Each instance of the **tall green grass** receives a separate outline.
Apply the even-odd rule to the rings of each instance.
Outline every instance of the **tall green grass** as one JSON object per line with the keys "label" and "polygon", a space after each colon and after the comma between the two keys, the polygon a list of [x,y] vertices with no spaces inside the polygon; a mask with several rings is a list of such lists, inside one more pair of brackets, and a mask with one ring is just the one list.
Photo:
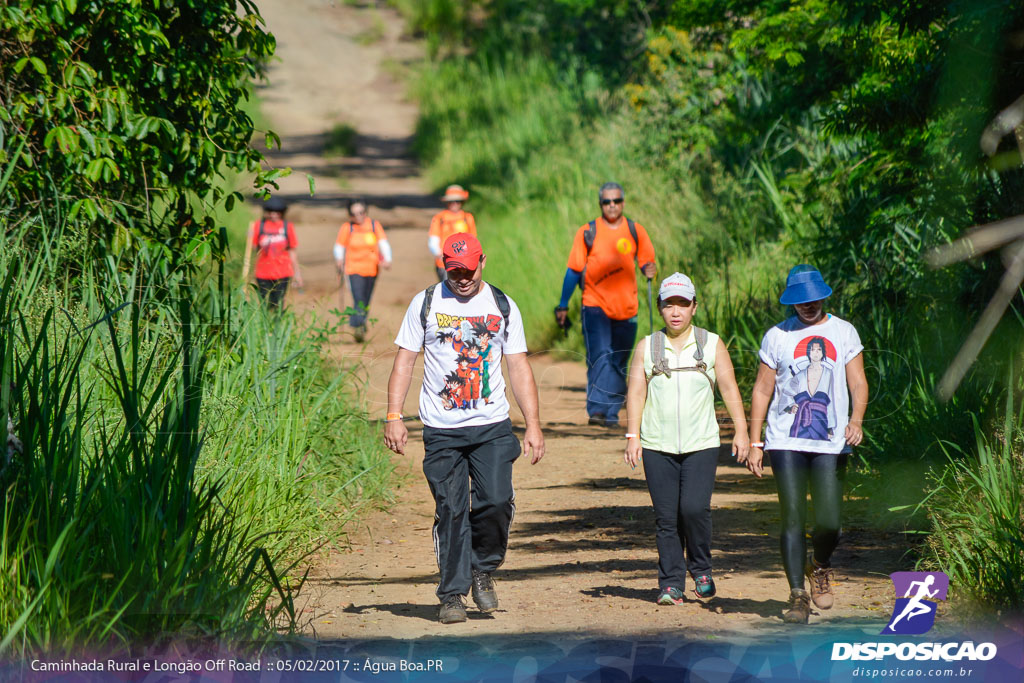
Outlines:
{"label": "tall green grass", "polygon": [[924,561],[927,566],[940,569],[948,575],[955,596],[982,610],[1011,610],[1018,613],[1024,609],[1024,513],[1024,410],[1014,408],[1014,391],[1007,391],[1005,415],[999,430],[994,433],[984,429],[978,419],[974,420],[974,448],[965,448],[957,444],[945,444],[949,463],[931,477],[935,488],[926,504],[931,512],[932,530],[927,543],[929,554]]}
{"label": "tall green grass", "polygon": [[[141,245],[132,256],[109,254],[71,275],[57,268],[71,239],[63,225],[39,214],[14,221],[8,209],[0,213],[9,240],[0,257],[0,409],[10,420],[7,452],[0,460],[0,568],[0,652],[52,651],[119,644],[129,648],[161,641],[198,638],[258,642],[299,623],[293,597],[302,584],[298,561],[343,536],[345,522],[365,506],[381,504],[387,497],[391,465],[351,391],[360,384],[350,369],[328,367],[319,352],[331,328],[285,315],[271,315],[237,289],[227,289],[217,270],[207,276],[189,264],[174,265],[161,247]],[[18,235],[27,230],[42,230],[42,252],[27,254]]]}

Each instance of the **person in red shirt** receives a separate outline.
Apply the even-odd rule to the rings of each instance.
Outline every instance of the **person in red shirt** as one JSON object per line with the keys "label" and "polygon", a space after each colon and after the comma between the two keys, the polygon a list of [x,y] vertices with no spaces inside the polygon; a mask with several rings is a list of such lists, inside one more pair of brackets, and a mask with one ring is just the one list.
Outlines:
{"label": "person in red shirt", "polygon": [[457,233],[467,233],[477,236],[477,231],[473,215],[463,210],[463,204],[469,198],[469,193],[459,185],[451,185],[446,188],[445,193],[440,200],[447,203],[447,208],[434,216],[431,221],[428,236],[428,247],[435,259],[436,272],[440,281],[446,280],[447,275],[443,264],[441,246],[450,235]]}
{"label": "person in red shirt", "polygon": [[258,221],[253,222],[247,237],[246,260],[243,277],[247,277],[248,265],[248,255],[253,248],[257,250],[256,263],[254,273],[259,294],[271,310],[280,309],[290,281],[294,279],[297,286],[301,288],[303,283],[299,268],[296,249],[297,243],[294,224],[284,220],[287,204],[281,197],[272,197],[263,204],[263,217]]}
{"label": "person in red shirt", "polygon": [[578,229],[571,250],[559,305],[555,308],[556,322],[563,328],[568,327],[568,303],[577,285],[583,288],[581,318],[587,359],[588,381],[586,405],[590,424],[618,427],[620,409],[625,400],[627,367],[630,352],[635,342],[638,311],[636,265],[649,280],[656,276],[655,254],[653,245],[642,225],[624,217],[624,191],[621,185],[610,182],[600,186],[599,197],[602,216]]}
{"label": "person in red shirt", "polygon": [[368,217],[366,204],[363,200],[353,199],[348,204],[349,221],[341,225],[334,246],[334,256],[339,274],[347,278],[353,298],[353,307],[356,311],[348,320],[357,342],[363,342],[366,330],[366,314],[380,267],[390,269],[392,261],[392,250],[380,222]]}

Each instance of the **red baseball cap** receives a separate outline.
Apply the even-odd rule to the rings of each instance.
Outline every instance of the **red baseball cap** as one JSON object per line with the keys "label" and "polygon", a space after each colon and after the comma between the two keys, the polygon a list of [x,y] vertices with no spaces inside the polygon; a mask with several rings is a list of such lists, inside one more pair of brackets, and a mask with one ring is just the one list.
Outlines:
{"label": "red baseball cap", "polygon": [[445,270],[452,270],[458,268],[464,268],[472,271],[476,271],[483,254],[481,244],[476,237],[468,233],[456,233],[451,235],[445,240],[442,251]]}

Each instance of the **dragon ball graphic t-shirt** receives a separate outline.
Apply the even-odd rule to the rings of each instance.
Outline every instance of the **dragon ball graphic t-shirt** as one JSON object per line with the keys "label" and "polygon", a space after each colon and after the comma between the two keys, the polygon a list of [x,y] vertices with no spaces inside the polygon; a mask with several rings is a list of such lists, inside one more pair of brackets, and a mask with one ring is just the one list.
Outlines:
{"label": "dragon ball graphic t-shirt", "polygon": [[505,323],[490,286],[484,282],[476,295],[466,300],[459,300],[443,282],[434,288],[425,330],[421,318],[425,290],[416,295],[408,308],[395,342],[399,347],[416,352],[424,350],[424,377],[419,403],[420,419],[425,425],[436,428],[452,428],[492,424],[508,419],[509,409],[501,367],[501,358],[504,353],[526,353],[527,348],[521,315],[515,303],[509,298],[510,311],[506,338]]}
{"label": "dragon ball graphic t-shirt", "polygon": [[847,388],[845,365],[864,350],[858,334],[851,324],[830,314],[826,322],[816,325],[807,326],[794,316],[768,330],[762,341],[759,356],[761,361],[776,371],[774,395],[767,414],[766,450],[788,450],[836,454],[848,451],[845,439],[845,429],[849,421],[850,398]]}

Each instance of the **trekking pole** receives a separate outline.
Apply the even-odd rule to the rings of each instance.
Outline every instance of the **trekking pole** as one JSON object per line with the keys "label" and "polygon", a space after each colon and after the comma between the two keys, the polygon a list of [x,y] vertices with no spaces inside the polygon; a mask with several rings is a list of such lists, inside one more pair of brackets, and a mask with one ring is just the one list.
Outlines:
{"label": "trekking pole", "polygon": [[653,333],[653,306],[652,283],[652,278],[648,277],[647,279],[648,291],[649,315],[649,329],[650,333]]}

